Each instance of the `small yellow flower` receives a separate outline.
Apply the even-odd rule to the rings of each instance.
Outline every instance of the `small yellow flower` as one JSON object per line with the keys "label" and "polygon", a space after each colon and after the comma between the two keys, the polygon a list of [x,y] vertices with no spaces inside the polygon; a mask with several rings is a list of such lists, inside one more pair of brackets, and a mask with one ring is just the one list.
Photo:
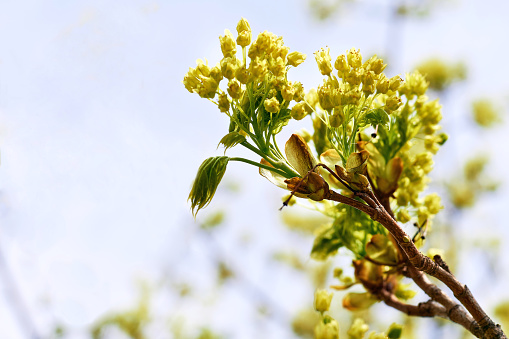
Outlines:
{"label": "small yellow flower", "polygon": [[386,99],[386,107],[390,112],[397,110],[402,104],[401,99],[397,96],[392,96]]}
{"label": "small yellow flower", "polygon": [[318,67],[322,75],[330,75],[333,69],[332,66],[331,62],[331,58],[329,54],[330,50],[330,47],[326,50],[322,48],[320,51],[315,52],[315,58],[318,65]]}
{"label": "small yellow flower", "polygon": [[336,320],[335,320],[330,317],[327,317],[323,319],[316,325],[315,330],[315,339],[339,339],[339,325]]}
{"label": "small yellow flower", "polygon": [[308,113],[306,109],[307,104],[304,102],[300,102],[296,104],[295,104],[291,111],[291,115],[293,119],[298,120],[300,120],[304,118],[307,114]]}
{"label": "small yellow flower", "polygon": [[240,62],[236,57],[224,57],[226,58],[222,59],[220,65],[221,65],[221,69],[222,75],[226,78],[230,80],[234,78],[237,70],[239,68]]}
{"label": "small yellow flower", "polygon": [[306,58],[306,55],[302,53],[296,51],[289,54],[288,53],[287,60],[287,64],[291,66],[296,67],[304,62]]}
{"label": "small yellow flower", "polygon": [[411,217],[408,211],[409,210],[404,209],[400,209],[397,214],[396,216],[398,221],[402,223],[406,223],[410,221],[411,219]]}
{"label": "small yellow flower", "polygon": [[281,90],[281,94],[284,100],[288,102],[292,100],[295,94],[295,89],[291,83],[287,83],[289,84],[284,85]]}
{"label": "small yellow flower", "polygon": [[349,52],[348,50],[347,57],[348,63],[351,67],[356,68],[360,67],[362,64],[362,55],[360,54],[360,50],[355,50],[353,47]]}
{"label": "small yellow flower", "polygon": [[274,97],[270,99],[266,99],[264,102],[264,106],[266,111],[272,113],[276,113],[278,112],[280,108],[280,104],[276,97]]}
{"label": "small yellow flower", "polygon": [[406,74],[406,79],[404,83],[398,89],[401,94],[406,96],[408,99],[412,99],[415,96],[419,96],[423,95],[426,91],[428,87],[429,83],[422,74],[418,71],[414,71],[414,72],[410,74]]}
{"label": "small yellow flower", "polygon": [[350,68],[346,59],[345,55],[340,55],[336,60],[334,66],[337,71],[338,69],[338,73],[342,74],[343,73],[348,72]]}
{"label": "small yellow flower", "polygon": [[233,79],[228,82],[228,92],[233,99],[240,99],[243,93],[241,86],[241,85],[237,80]]}
{"label": "small yellow flower", "polygon": [[225,35],[219,37],[220,41],[221,49],[224,57],[233,57],[236,55],[237,49],[235,41],[231,32],[227,29],[225,29]]}
{"label": "small yellow flower", "polygon": [[315,291],[314,306],[315,310],[319,312],[325,312],[329,310],[330,304],[333,297],[333,293],[330,293],[323,289],[319,289]]}
{"label": "small yellow flower", "polygon": [[241,46],[241,47],[245,47],[249,45],[251,42],[252,35],[250,26],[247,20],[243,18],[242,18],[237,25],[236,30],[237,28],[238,35],[237,40],[237,44]]}
{"label": "small yellow flower", "polygon": [[235,77],[239,82],[243,84],[247,84],[249,82],[250,74],[249,70],[244,67],[240,67],[236,70],[235,75]]}
{"label": "small yellow flower", "polygon": [[433,214],[437,214],[443,207],[441,204],[441,198],[435,193],[431,193],[424,198],[424,204],[427,208],[430,213]]}
{"label": "small yellow flower", "polygon": [[250,66],[250,72],[256,80],[263,80],[268,70],[267,64],[267,60],[257,57],[251,61]]}
{"label": "small yellow flower", "polygon": [[352,69],[345,78],[345,81],[351,85],[354,86],[358,86],[361,82],[361,75],[359,71],[355,69]]}
{"label": "small yellow flower", "polygon": [[389,89],[390,85],[389,86],[389,81],[384,74],[378,81],[376,85],[376,89],[378,93],[385,94],[386,94]]}
{"label": "small yellow flower", "polygon": [[389,88],[391,91],[395,91],[399,89],[400,86],[403,81],[399,76],[393,76],[389,81]]}
{"label": "small yellow flower", "polygon": [[226,94],[225,93],[221,93],[218,97],[218,107],[221,112],[226,112],[229,110],[230,104]]}

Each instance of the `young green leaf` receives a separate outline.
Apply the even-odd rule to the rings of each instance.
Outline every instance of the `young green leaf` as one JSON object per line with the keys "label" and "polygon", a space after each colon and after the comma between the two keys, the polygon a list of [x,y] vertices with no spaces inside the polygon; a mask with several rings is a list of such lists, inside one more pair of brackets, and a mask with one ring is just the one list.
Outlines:
{"label": "young green leaf", "polygon": [[222,144],[225,148],[225,152],[227,151],[226,150],[235,146],[240,143],[241,143],[246,140],[245,136],[244,136],[238,132],[231,132],[226,135],[220,140],[219,144]]}
{"label": "young green leaf", "polygon": [[196,217],[199,210],[205,207],[210,203],[223,176],[226,170],[229,159],[227,156],[210,157],[204,161],[199,168],[190,193],[188,199],[191,200],[191,207],[193,215]]}

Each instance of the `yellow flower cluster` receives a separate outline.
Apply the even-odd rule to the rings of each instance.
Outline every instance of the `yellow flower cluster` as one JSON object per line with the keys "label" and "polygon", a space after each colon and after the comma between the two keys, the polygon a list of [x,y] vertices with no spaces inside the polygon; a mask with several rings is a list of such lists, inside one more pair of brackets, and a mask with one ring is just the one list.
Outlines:
{"label": "yellow flower cluster", "polygon": [[[296,67],[305,61],[306,55],[298,52],[289,52],[289,47],[285,46],[282,38],[264,30],[251,44],[252,36],[251,29],[247,20],[241,18],[236,29],[238,34],[236,38],[226,28],[224,36],[219,37],[223,59],[215,66],[211,68],[201,60],[197,60],[197,68],[190,68],[184,79],[183,83],[189,92],[198,94],[204,98],[213,99],[218,94],[217,106],[221,112],[229,112],[237,103],[241,110],[243,103],[256,98],[246,97],[248,88],[254,96],[264,98],[263,106],[268,113],[276,113],[288,107],[291,101],[299,103],[291,110],[291,116],[299,120],[309,113],[304,102],[300,103],[304,98],[304,88],[300,82],[292,82],[287,80],[287,72],[290,67]],[[226,91],[222,91],[218,86],[223,78],[228,79]],[[242,60],[237,57],[238,45],[242,50]],[[251,60],[248,63],[247,57]]]}
{"label": "yellow flower cluster", "polygon": [[415,155],[412,154],[412,143],[409,142],[407,145],[399,154],[405,164],[403,172],[398,182],[398,188],[396,192],[396,201],[398,206],[402,207],[396,215],[399,221],[404,223],[410,221],[411,217],[406,208],[409,204],[415,208],[418,224],[421,225],[428,220],[431,220],[433,215],[437,214],[442,208],[440,201],[440,197],[434,193],[427,196],[423,199],[419,198],[420,193],[426,188],[429,181],[427,174],[433,169],[433,154],[427,151],[419,153]]}
{"label": "yellow flower cluster", "polygon": [[340,55],[334,63],[334,68],[337,72],[337,76],[333,74],[333,66],[331,60],[330,49],[322,49],[314,54],[321,74],[327,76],[322,85],[318,87],[318,97],[321,108],[327,111],[336,117],[334,125],[338,125],[339,117],[344,115],[346,107],[368,104],[368,108],[371,103],[367,101],[368,97],[374,98],[377,94],[382,94],[387,95],[384,108],[389,114],[397,109],[401,106],[401,101],[396,92],[402,82],[398,75],[388,80],[383,71],[386,66],[380,58],[373,56],[362,64],[362,56],[359,50],[352,49],[344,55]]}

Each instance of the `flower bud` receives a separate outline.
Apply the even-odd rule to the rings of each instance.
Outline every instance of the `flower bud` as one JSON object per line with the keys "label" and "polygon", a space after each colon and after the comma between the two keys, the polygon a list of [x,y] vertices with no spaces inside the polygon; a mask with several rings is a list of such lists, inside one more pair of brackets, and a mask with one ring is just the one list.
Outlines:
{"label": "flower bud", "polygon": [[324,84],[323,86],[319,86],[318,89],[318,97],[320,105],[324,110],[330,110],[335,107],[334,106],[334,89],[329,86]]}
{"label": "flower bud", "polygon": [[364,71],[362,74],[362,81],[364,85],[373,85],[375,82],[375,73],[372,71]]}
{"label": "flower bud", "polygon": [[346,82],[353,86],[358,86],[361,82],[361,75],[359,71],[354,69],[352,69],[348,74],[345,79]]}
{"label": "flower bud", "polygon": [[225,93],[221,93],[218,97],[218,107],[221,112],[227,112],[229,109],[230,104],[228,100],[227,96]]}
{"label": "flower bud", "polygon": [[388,92],[390,85],[389,86],[389,81],[385,76],[377,82],[376,87],[377,92],[382,94],[386,94]]}
{"label": "flower bud", "polygon": [[336,320],[326,315],[316,326],[314,331],[315,335],[315,339],[339,339],[339,326]]}
{"label": "flower bud", "polygon": [[375,56],[374,56],[368,61],[370,61],[369,68],[372,71],[377,75],[383,72],[387,65],[383,63],[383,60]]}
{"label": "flower bud", "polygon": [[201,85],[197,90],[197,93],[203,98],[207,98],[211,99],[214,98],[219,85],[217,81],[210,77],[206,78],[202,78]]}
{"label": "flower bud", "polygon": [[393,76],[389,81],[389,87],[391,91],[395,91],[398,90],[403,80],[398,76]]}
{"label": "flower bud", "polygon": [[356,318],[347,333],[348,334],[350,339],[363,339],[367,331],[369,330],[369,326],[360,318]]}
{"label": "flower bud", "polygon": [[401,99],[397,96],[392,96],[386,99],[386,107],[390,112],[397,110],[402,104]]}
{"label": "flower bud", "polygon": [[397,204],[400,206],[406,206],[409,202],[410,197],[409,196],[407,192],[402,190],[398,190],[397,197]]}
{"label": "flower bud", "polygon": [[292,100],[295,94],[295,88],[290,84],[285,84],[281,90],[281,94],[284,100],[288,102]]}
{"label": "flower bud", "polygon": [[334,113],[330,116],[329,121],[330,126],[334,128],[337,128],[343,124],[344,118],[342,110],[334,108]]}
{"label": "flower bud", "polygon": [[305,95],[304,89],[302,83],[298,82],[295,82],[293,85],[295,92],[293,99],[294,100],[298,102],[302,101],[304,99]]}
{"label": "flower bud", "polygon": [[428,87],[429,83],[422,74],[418,71],[414,71],[414,72],[410,74],[406,74],[406,79],[402,86],[398,89],[401,94],[405,95],[408,99],[412,99],[415,96],[419,97],[425,93]]}
{"label": "flower bud", "polygon": [[254,78],[258,80],[263,80],[268,70],[267,65],[267,60],[265,59],[261,59],[257,57],[251,61],[250,66],[250,71]]}
{"label": "flower bud", "polygon": [[330,48],[326,50],[322,48],[320,51],[315,52],[315,58],[318,65],[318,67],[322,75],[329,75],[332,71],[331,57],[329,56]]}
{"label": "flower bud", "polygon": [[241,83],[246,85],[249,80],[250,76],[250,74],[249,70],[244,67],[240,67],[236,70],[235,74],[235,78]]}
{"label": "flower bud", "polygon": [[272,73],[277,77],[281,77],[284,76],[285,72],[286,66],[284,59],[278,56],[277,58],[272,58],[270,64],[269,68]]}
{"label": "flower bud", "polygon": [[237,80],[233,79],[228,82],[228,88],[227,90],[230,95],[233,99],[239,99],[242,95],[243,91],[242,90],[241,85]]}
{"label": "flower bud", "polygon": [[224,57],[233,57],[236,55],[237,49],[235,41],[231,32],[227,29],[225,29],[225,35],[219,37],[220,41],[221,49],[222,52]]}
{"label": "flower bud", "polygon": [[219,82],[222,80],[223,76],[221,70],[220,64],[215,65],[210,71],[210,77],[211,77],[218,82]]}
{"label": "flower bud", "polygon": [[236,28],[238,33],[237,42],[237,44],[243,47],[244,47],[248,46],[251,42],[251,36],[252,38],[250,25],[246,19],[242,18],[238,23]]}
{"label": "flower bud", "polygon": [[195,93],[197,90],[197,88],[202,84],[196,75],[196,70],[190,67],[188,72],[184,77],[183,83],[186,89],[191,93]]}
{"label": "flower bud", "polygon": [[294,105],[291,111],[291,115],[293,119],[298,120],[300,120],[304,118],[308,113],[306,109],[307,104],[306,103],[302,101]]}
{"label": "flower bud", "polygon": [[306,55],[302,53],[296,51],[289,54],[288,53],[287,60],[287,64],[291,66],[296,67],[304,62],[306,58]]}
{"label": "flower bud", "polygon": [[341,74],[342,74],[349,71],[350,68],[346,59],[345,55],[340,55],[336,60],[334,66],[337,71],[338,69],[338,73]]}
{"label": "flower bud", "polygon": [[435,135],[426,135],[424,139],[424,143],[425,149],[433,153],[435,153],[438,151],[439,147]]}
{"label": "flower bud", "polygon": [[374,93],[376,88],[375,89],[375,85],[373,84],[368,85],[364,84],[362,88],[362,90],[366,95],[367,96]]}
{"label": "flower bud", "polygon": [[266,111],[272,113],[276,113],[278,112],[280,108],[280,104],[276,97],[274,97],[270,99],[266,99],[264,102],[264,106]]}
{"label": "flower bud", "polygon": [[345,101],[344,105],[345,104],[353,104],[355,105],[359,103],[359,100],[361,96],[361,93],[357,90],[351,90],[345,94],[343,98]]}
{"label": "flower bud", "polygon": [[240,63],[240,61],[234,57],[224,57],[226,58],[222,59],[220,65],[221,65],[221,69],[222,75],[226,78],[230,80],[234,78]]}
{"label": "flower bud", "polygon": [[315,291],[314,306],[315,310],[322,313],[329,310],[330,304],[334,293],[330,293],[323,289],[319,289]]}
{"label": "flower bud", "polygon": [[206,65],[201,59],[199,59],[196,61],[197,65],[196,70],[196,74],[205,77],[209,77],[210,75],[210,68],[207,63]]}

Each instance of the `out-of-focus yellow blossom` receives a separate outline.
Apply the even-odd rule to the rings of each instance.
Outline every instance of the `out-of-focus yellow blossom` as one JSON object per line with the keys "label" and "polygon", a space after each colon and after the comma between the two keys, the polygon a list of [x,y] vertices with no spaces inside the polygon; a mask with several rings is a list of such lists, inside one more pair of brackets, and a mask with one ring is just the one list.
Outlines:
{"label": "out-of-focus yellow blossom", "polygon": [[323,289],[319,289],[315,291],[314,302],[314,306],[315,310],[322,313],[328,311],[330,306],[331,301],[333,297],[333,293],[330,293]]}
{"label": "out-of-focus yellow blossom", "polygon": [[482,127],[487,128],[491,127],[501,121],[501,119],[498,112],[494,105],[490,100],[486,99],[480,99],[473,102],[472,106],[473,114],[474,119],[477,124]]}
{"label": "out-of-focus yellow blossom", "polygon": [[329,316],[325,316],[316,326],[314,331],[315,335],[315,339],[339,339],[339,325],[337,321]]}
{"label": "out-of-focus yellow blossom", "polygon": [[401,93],[399,94],[405,95],[408,99],[412,99],[416,96],[424,95],[427,89],[429,84],[421,73],[417,71],[410,74],[406,74],[405,80],[401,87],[397,90]]}
{"label": "out-of-focus yellow blossom", "polygon": [[411,216],[410,215],[406,209],[400,209],[397,213],[397,215],[396,216],[398,221],[402,223],[406,223],[410,221],[411,220]]}
{"label": "out-of-focus yellow blossom", "polygon": [[353,322],[347,333],[350,338],[351,339],[363,339],[365,334],[369,331],[369,326],[365,323],[363,319],[359,318],[356,318]]}
{"label": "out-of-focus yellow blossom", "polygon": [[466,67],[463,63],[459,62],[455,64],[449,64],[438,58],[432,58],[415,67],[420,73],[424,75],[429,83],[429,87],[434,90],[441,91],[447,88],[452,83],[466,78]]}

